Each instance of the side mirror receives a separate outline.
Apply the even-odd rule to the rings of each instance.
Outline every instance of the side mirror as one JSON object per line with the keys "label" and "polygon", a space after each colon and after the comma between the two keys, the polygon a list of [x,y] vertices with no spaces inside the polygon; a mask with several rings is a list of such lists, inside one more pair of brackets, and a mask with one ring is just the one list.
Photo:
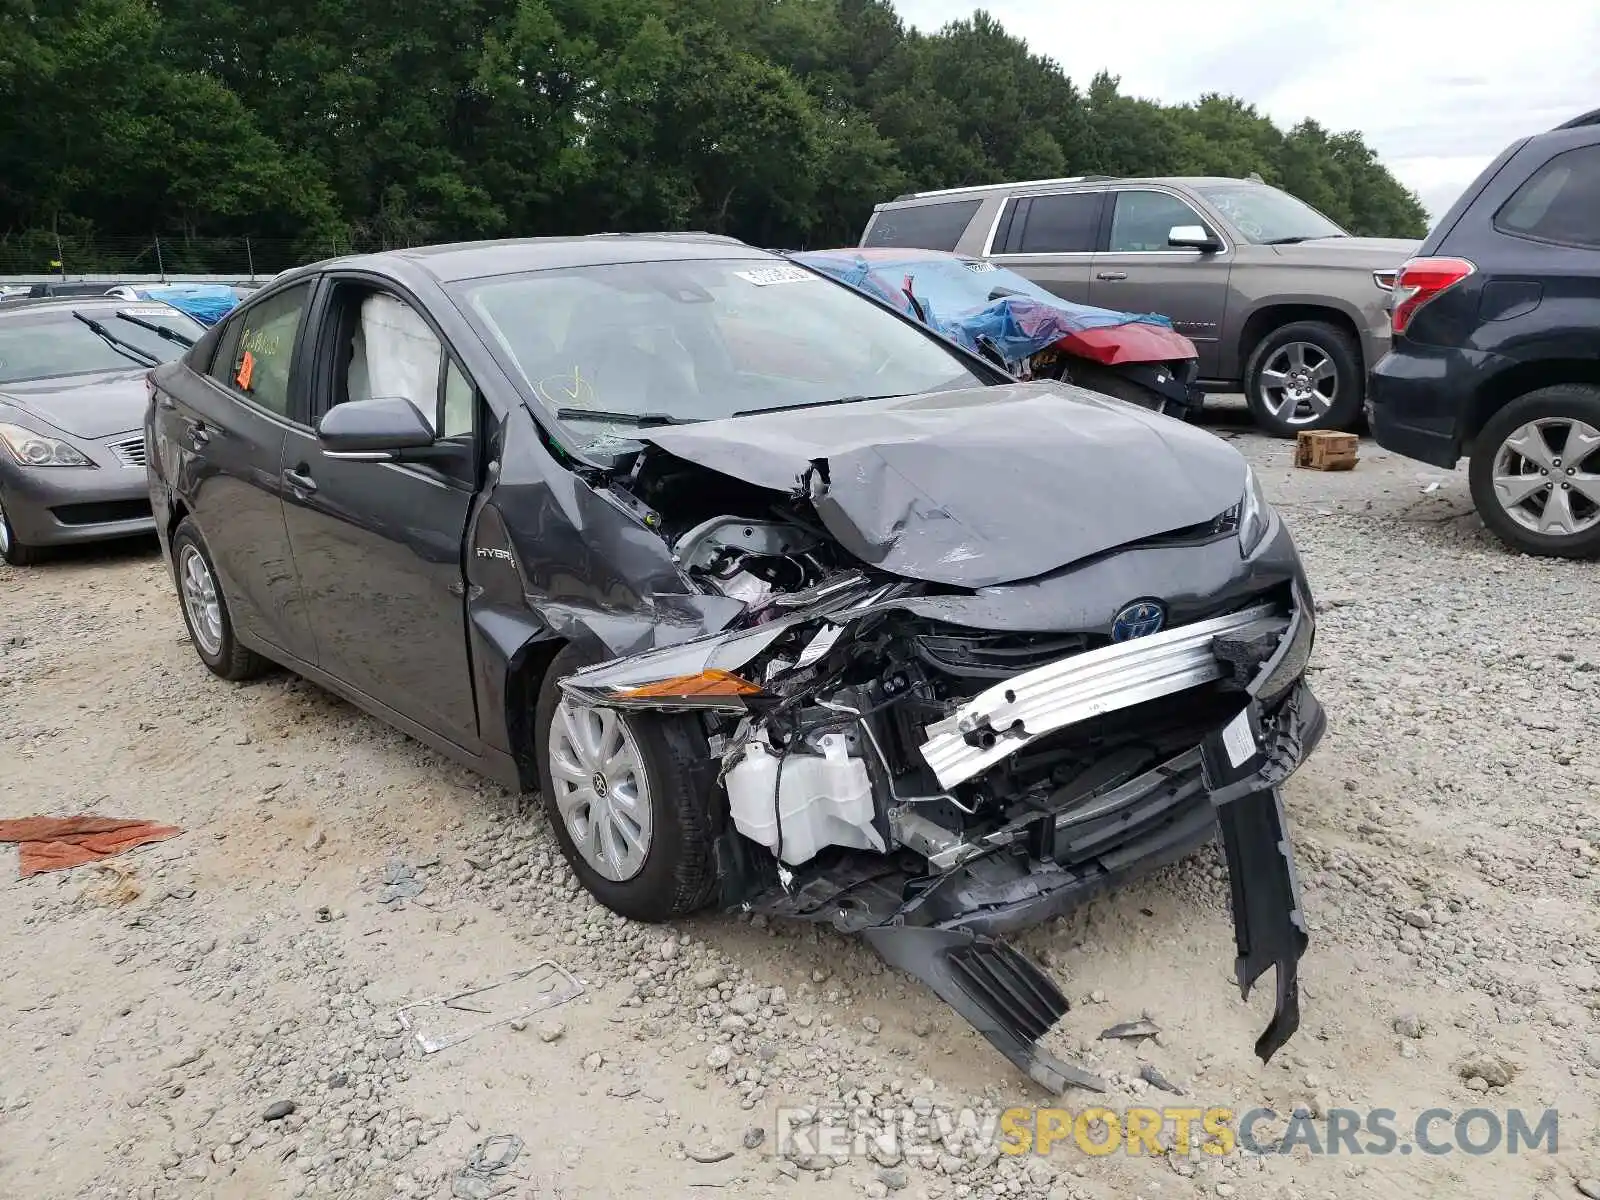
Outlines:
{"label": "side mirror", "polygon": [[1169,228],[1168,245],[1175,248],[1191,248],[1206,253],[1213,253],[1223,248],[1220,240],[1203,225],[1186,225]]}
{"label": "side mirror", "polygon": [[376,397],[371,399],[353,400],[337,405],[324,415],[318,425],[317,434],[325,455],[330,458],[381,461],[398,458],[402,452],[430,447],[436,442],[435,434],[422,413],[408,400],[402,397]]}

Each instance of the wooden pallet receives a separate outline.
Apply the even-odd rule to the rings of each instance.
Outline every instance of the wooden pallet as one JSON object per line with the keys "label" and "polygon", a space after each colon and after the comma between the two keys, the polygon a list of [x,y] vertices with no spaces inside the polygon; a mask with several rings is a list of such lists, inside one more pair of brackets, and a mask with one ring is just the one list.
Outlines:
{"label": "wooden pallet", "polygon": [[1354,469],[1358,461],[1359,438],[1355,434],[1329,430],[1301,431],[1297,436],[1295,460],[1296,467],[1324,471],[1341,471]]}

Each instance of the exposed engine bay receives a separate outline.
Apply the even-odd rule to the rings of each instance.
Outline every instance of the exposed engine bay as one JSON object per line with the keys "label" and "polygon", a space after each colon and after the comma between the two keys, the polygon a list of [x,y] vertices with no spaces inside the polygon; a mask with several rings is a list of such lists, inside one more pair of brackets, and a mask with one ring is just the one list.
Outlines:
{"label": "exposed engine bay", "polygon": [[[941,618],[941,605],[961,605],[984,591],[875,570],[826,528],[831,478],[817,462],[784,494],[659,454],[646,454],[616,481],[660,536],[694,589],[743,602],[745,610],[720,632],[583,670],[561,681],[572,703],[676,715],[700,723],[726,799],[727,831],[717,849],[724,904],[828,923],[865,936],[886,959],[925,980],[1027,1073],[1050,1090],[1100,1086],[1093,1076],[1052,1058],[1035,1044],[1067,1006],[1055,984],[996,937],[1066,911],[1125,877],[1187,853],[1221,827],[1232,876],[1241,990],[1277,966],[1278,1010],[1256,1049],[1266,1060],[1298,1026],[1296,963],[1306,944],[1277,787],[1321,737],[1324,716],[1302,680],[1314,632],[1309,600],[1296,580],[1219,598],[1165,627],[1153,602],[1126,606],[1111,629],[987,627]],[[1142,542],[1154,546],[1203,545],[1236,535],[1239,513]]]}

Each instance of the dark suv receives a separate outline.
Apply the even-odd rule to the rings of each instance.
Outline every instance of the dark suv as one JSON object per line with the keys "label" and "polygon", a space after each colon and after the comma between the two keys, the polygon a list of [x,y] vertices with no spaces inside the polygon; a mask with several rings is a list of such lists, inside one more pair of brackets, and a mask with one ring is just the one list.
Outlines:
{"label": "dark suv", "polygon": [[1367,410],[1377,442],[1403,455],[1446,468],[1468,455],[1472,498],[1485,523],[1508,545],[1531,554],[1578,558],[1600,557],[1600,109],[1508,147],[1460,197],[1398,276],[1392,299],[1393,349],[1376,367]]}

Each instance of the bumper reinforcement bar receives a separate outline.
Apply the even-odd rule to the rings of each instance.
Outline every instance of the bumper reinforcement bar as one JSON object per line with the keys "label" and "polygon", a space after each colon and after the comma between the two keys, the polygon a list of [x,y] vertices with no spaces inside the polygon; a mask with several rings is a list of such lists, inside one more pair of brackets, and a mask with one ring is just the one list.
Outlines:
{"label": "bumper reinforcement bar", "polygon": [[921,752],[944,789],[973,778],[1036,739],[1071,724],[1220,679],[1225,669],[1212,650],[1213,639],[1278,614],[1287,629],[1290,619],[1273,605],[1258,605],[1242,611],[1087,652],[1028,671],[985,690],[948,717],[928,726]]}

